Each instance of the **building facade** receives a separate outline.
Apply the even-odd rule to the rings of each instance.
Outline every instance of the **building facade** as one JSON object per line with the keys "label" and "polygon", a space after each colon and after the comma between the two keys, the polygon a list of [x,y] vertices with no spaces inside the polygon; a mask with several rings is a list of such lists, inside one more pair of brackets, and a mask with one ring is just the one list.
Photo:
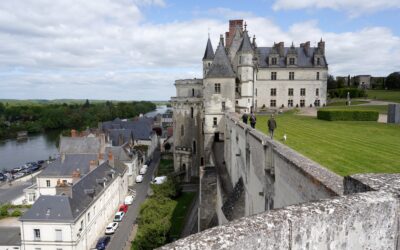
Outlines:
{"label": "building facade", "polygon": [[184,172],[185,180],[199,176],[201,167],[211,166],[215,163],[211,156],[212,144],[224,137],[224,114],[229,112],[248,113],[266,109],[273,110],[284,108],[297,108],[321,106],[326,105],[327,91],[328,66],[325,56],[325,42],[321,39],[316,47],[311,47],[309,42],[302,43],[296,48],[293,43],[289,47],[285,47],[283,42],[275,43],[270,47],[258,47],[255,36],[251,39],[248,33],[247,26],[242,20],[229,20],[229,31],[225,33],[225,40],[222,34],[217,48],[214,52],[210,38],[208,39],[203,59],[203,79],[175,80],[176,96],[172,98],[174,130],[174,158],[175,170]]}

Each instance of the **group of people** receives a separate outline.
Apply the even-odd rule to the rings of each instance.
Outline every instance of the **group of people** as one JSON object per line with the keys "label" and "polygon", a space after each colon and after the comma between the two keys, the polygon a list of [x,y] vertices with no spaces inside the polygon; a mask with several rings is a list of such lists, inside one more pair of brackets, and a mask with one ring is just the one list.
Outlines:
{"label": "group of people", "polygon": [[[255,128],[256,122],[256,117],[254,113],[252,112],[251,112],[250,116],[245,112],[242,117],[242,119],[243,123],[248,124],[248,121],[250,121],[250,124],[253,129]],[[277,124],[273,114],[272,114],[270,118],[267,123],[269,132],[271,139],[273,139],[274,134],[274,130],[277,128]]]}

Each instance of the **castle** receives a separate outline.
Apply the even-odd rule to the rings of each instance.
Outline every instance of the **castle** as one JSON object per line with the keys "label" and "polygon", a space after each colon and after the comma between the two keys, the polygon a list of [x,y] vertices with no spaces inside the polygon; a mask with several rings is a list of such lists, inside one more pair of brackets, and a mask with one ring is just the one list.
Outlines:
{"label": "castle", "polygon": [[273,109],[298,107],[321,106],[326,105],[328,66],[325,56],[325,42],[321,40],[316,47],[310,47],[310,42],[306,42],[297,47],[292,43],[290,47],[285,47],[283,42],[276,43],[271,47],[257,47],[255,35],[251,40],[249,36],[246,23],[241,20],[229,20],[229,30],[225,35],[225,39],[221,36],[218,46],[215,53],[210,38],[208,39],[203,59],[203,79],[194,79],[176,80],[176,97],[171,98],[174,111],[174,139],[175,149],[174,153],[175,171],[185,172],[185,179],[189,180],[192,176],[199,176],[199,167],[211,164],[210,153],[212,142],[223,138],[224,120],[224,114],[229,112],[248,113],[261,110],[266,108]]}

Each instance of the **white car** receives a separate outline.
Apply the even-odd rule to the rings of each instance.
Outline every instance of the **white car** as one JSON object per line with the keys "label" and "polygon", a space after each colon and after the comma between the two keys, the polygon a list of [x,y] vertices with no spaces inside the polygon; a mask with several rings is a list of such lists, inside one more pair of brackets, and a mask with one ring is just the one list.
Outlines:
{"label": "white car", "polygon": [[136,178],[136,183],[141,183],[143,180],[143,175],[138,175]]}
{"label": "white car", "polygon": [[22,177],[26,174],[22,172],[19,172],[13,175],[14,177],[14,179]]}
{"label": "white car", "polygon": [[146,174],[147,170],[147,165],[143,165],[139,172],[140,175],[142,175]]}
{"label": "white car", "polygon": [[115,222],[119,222],[122,221],[123,216],[124,218],[125,213],[120,211],[121,212],[118,212],[116,213],[113,221]]}
{"label": "white car", "polygon": [[155,177],[153,181],[151,182],[154,184],[159,184],[157,185],[165,183],[167,180],[167,176],[158,176],[160,177]]}
{"label": "white car", "polygon": [[106,236],[108,234],[114,234],[116,230],[118,227],[118,222],[114,222],[109,224],[108,225],[106,228],[105,232]]}
{"label": "white car", "polygon": [[124,204],[129,205],[131,205],[133,203],[134,199],[135,198],[131,195],[128,196],[127,195],[124,201]]}

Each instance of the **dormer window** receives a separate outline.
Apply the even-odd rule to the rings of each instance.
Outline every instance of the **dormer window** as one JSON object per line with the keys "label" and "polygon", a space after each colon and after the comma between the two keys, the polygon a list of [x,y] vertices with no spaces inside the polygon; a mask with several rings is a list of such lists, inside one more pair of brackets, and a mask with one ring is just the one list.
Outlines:
{"label": "dormer window", "polygon": [[318,56],[317,61],[317,65],[320,65],[321,64],[320,59]]}
{"label": "dormer window", "polygon": [[289,65],[295,65],[295,58],[289,58]]}
{"label": "dormer window", "polygon": [[271,58],[271,63],[272,65],[276,65],[277,63],[277,59],[278,58],[275,57]]}

